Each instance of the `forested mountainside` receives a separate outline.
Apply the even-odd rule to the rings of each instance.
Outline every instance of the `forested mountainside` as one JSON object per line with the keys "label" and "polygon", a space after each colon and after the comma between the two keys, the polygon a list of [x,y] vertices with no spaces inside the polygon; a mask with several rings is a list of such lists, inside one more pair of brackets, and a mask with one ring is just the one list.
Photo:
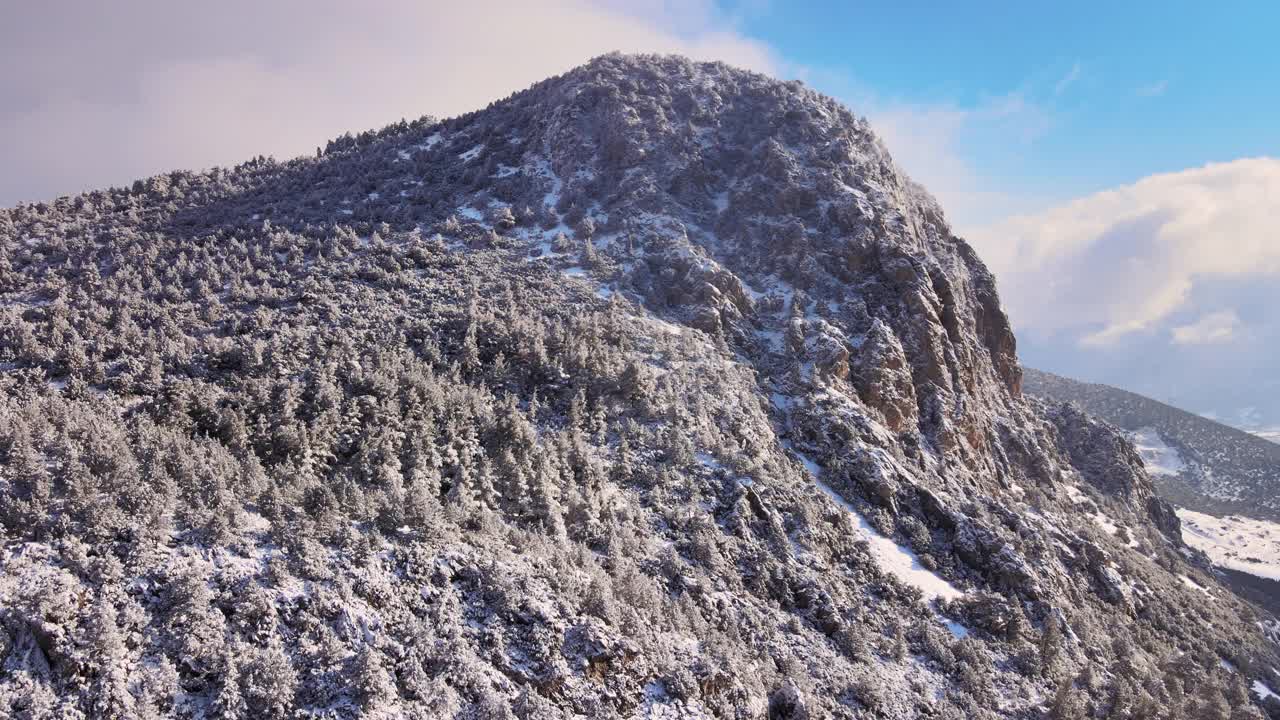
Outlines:
{"label": "forested mountainside", "polygon": [[405,123],[333,142],[315,157],[153,177],[133,185],[0,212],[2,528],[0,717],[912,718],[1258,718],[1275,705],[1277,627],[1269,615],[1225,592],[1180,537],[1179,523],[1121,434],[1072,407],[1024,398],[1012,334],[990,274],[924,191],[903,177],[862,118],[802,85],[679,58],[607,56],[459,119]]}
{"label": "forested mountainside", "polygon": [[1024,367],[1025,388],[1028,393],[1057,401],[1077,403],[1088,412],[1131,432],[1138,432],[1151,439],[1154,446],[1166,446],[1174,452],[1167,455],[1173,462],[1157,463],[1156,471],[1151,473],[1162,496],[1180,505],[1199,512],[1217,515],[1233,513],[1280,523],[1280,445],[1245,432],[1131,392],[1100,384],[1086,383]]}

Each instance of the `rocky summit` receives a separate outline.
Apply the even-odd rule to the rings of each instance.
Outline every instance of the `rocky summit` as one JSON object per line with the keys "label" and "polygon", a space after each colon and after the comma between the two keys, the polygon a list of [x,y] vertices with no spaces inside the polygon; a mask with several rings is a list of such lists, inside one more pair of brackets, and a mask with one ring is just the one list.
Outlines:
{"label": "rocky summit", "polygon": [[121,187],[0,211],[0,543],[0,718],[1260,718],[1280,711],[1280,625],[1218,585],[1206,556],[1183,544],[1177,515],[1157,495],[1130,441],[1074,407],[1024,397],[1014,338],[991,275],[930,195],[900,171],[864,119],[801,84],[675,57],[609,55],[463,117],[405,122],[332,141],[312,157],[161,175]]}

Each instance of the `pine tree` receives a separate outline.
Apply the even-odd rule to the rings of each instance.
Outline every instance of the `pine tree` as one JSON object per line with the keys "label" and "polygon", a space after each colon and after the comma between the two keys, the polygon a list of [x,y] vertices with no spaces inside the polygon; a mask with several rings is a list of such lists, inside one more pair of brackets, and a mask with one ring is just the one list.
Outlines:
{"label": "pine tree", "polygon": [[588,420],[587,397],[584,389],[579,388],[572,398],[567,418],[568,422],[568,427],[572,429],[583,430],[587,429]]}
{"label": "pine tree", "polygon": [[92,693],[92,707],[94,716],[110,720],[125,720],[135,717],[135,701],[128,688],[131,675],[129,655],[118,625],[116,609],[105,592],[100,592],[94,604],[92,615],[87,627],[87,637],[90,659],[95,669]]}
{"label": "pine tree", "polygon": [[529,509],[531,517],[550,535],[555,538],[563,538],[565,534],[563,514],[555,481],[559,474],[555,466],[551,455],[547,450],[536,452],[535,466],[528,479],[529,487]]}
{"label": "pine tree", "polygon": [[650,409],[650,402],[655,390],[655,386],[652,376],[642,363],[633,359],[628,361],[619,380],[619,389],[622,396],[631,402],[641,414],[647,414]]}
{"label": "pine tree", "polygon": [[636,473],[636,454],[633,448],[630,438],[633,434],[624,430],[620,434],[616,450],[616,458],[610,470],[611,479],[618,484],[625,487],[631,483]]}
{"label": "pine tree", "polygon": [[1044,626],[1039,643],[1040,670],[1045,677],[1051,676],[1062,647],[1063,635],[1060,619],[1056,610],[1051,609],[1044,622]]}
{"label": "pine tree", "polygon": [[900,662],[904,660],[909,652],[909,648],[903,627],[901,622],[894,624],[890,641],[890,656],[895,660]]}
{"label": "pine tree", "polygon": [[465,326],[460,352],[460,362],[463,370],[470,374],[478,371],[480,367],[480,354],[478,342],[479,320],[474,295],[469,301],[464,318]]}
{"label": "pine tree", "polygon": [[360,651],[355,663],[352,683],[356,691],[360,706],[364,711],[385,710],[387,705],[397,696],[394,680],[379,660],[379,653],[376,649],[366,645]]}
{"label": "pine tree", "polygon": [[1069,676],[1060,681],[1049,709],[1049,717],[1053,720],[1080,720],[1084,715],[1084,708],[1078,695],[1075,690],[1073,680]]}
{"label": "pine tree", "polygon": [[0,470],[0,479],[7,477],[11,487],[10,492],[0,493],[0,519],[14,531],[21,532],[36,530],[44,526],[51,511],[52,494],[52,478],[44,460],[31,441],[25,429],[20,426],[13,439],[4,468]]}
{"label": "pine tree", "polygon": [[202,674],[221,670],[225,660],[226,618],[213,605],[214,597],[203,575],[194,567],[188,567],[172,580],[169,589],[171,607],[167,623],[169,635],[176,640],[179,664],[193,672]]}
{"label": "pine tree", "polygon": [[250,661],[244,669],[243,680],[245,699],[254,712],[254,717],[271,718],[284,718],[289,716],[294,705],[294,697],[298,684],[298,677],[287,653],[277,637],[266,646],[253,652]]}
{"label": "pine tree", "polygon": [[472,495],[477,505],[486,510],[496,510],[499,506],[500,497],[495,487],[493,469],[487,456],[481,455],[475,470],[471,476]]}
{"label": "pine tree", "polygon": [[221,720],[241,720],[251,717],[249,705],[244,697],[241,687],[240,653],[234,651],[228,657],[218,690],[214,698],[212,706],[213,716]]}
{"label": "pine tree", "polygon": [[501,495],[505,507],[518,518],[528,518],[532,511],[531,471],[522,460],[518,458],[511,447],[504,447],[499,453],[495,468]]}

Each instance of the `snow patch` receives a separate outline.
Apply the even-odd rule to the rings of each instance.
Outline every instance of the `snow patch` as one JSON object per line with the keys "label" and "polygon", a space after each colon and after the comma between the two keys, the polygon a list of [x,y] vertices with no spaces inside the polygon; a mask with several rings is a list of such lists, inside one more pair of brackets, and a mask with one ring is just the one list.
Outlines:
{"label": "snow patch", "polygon": [[483,222],[483,214],[479,211],[469,206],[461,206],[456,209],[458,214],[470,220],[477,222]]}
{"label": "snow patch", "polygon": [[788,411],[795,405],[795,401],[792,397],[775,392],[770,393],[770,400],[772,405],[779,410]]}
{"label": "snow patch", "polygon": [[1180,578],[1184,585],[1202,592],[1211,597],[1212,597],[1212,592],[1204,586],[1199,584],[1193,579],[1186,575],[1179,575]]}
{"label": "snow patch", "polygon": [[[1099,510],[1083,513],[1088,517],[1101,529],[1109,535],[1117,535],[1120,527],[1108,516]],[[1063,491],[1074,505],[1087,505],[1096,507],[1092,501],[1077,484],[1063,484]],[[1130,547],[1138,547],[1137,541],[1131,538],[1126,544]]]}
{"label": "snow patch", "polygon": [[964,639],[970,634],[967,628],[955,621],[948,618],[943,618],[943,625],[958,639]]}
{"label": "snow patch", "polygon": [[1206,553],[1215,565],[1269,579],[1280,580],[1280,524],[1233,515],[1220,518],[1179,507],[1177,513],[1182,523],[1183,540],[1189,545]]}
{"label": "snow patch", "polygon": [[559,203],[563,187],[563,182],[559,177],[552,169],[546,159],[540,157],[533,166],[534,171],[538,174],[550,180],[551,186],[547,193],[544,194],[543,203],[545,207],[553,208]]}
{"label": "snow patch", "polygon": [[873,556],[880,567],[900,580],[921,590],[927,600],[939,599],[951,600],[964,596],[963,592],[934,572],[924,567],[912,550],[879,533],[856,508],[832,488],[820,479],[821,468],[817,463],[792,448],[793,452],[812,476],[818,488],[840,506],[847,511],[855,526],[868,542]]}
{"label": "snow patch", "polygon": [[1254,680],[1252,684],[1252,689],[1253,693],[1263,700],[1267,700],[1269,698],[1275,698],[1280,699],[1280,695],[1277,695],[1269,686],[1258,680]]}
{"label": "snow patch", "polygon": [[1165,442],[1156,429],[1147,426],[1132,433],[1131,438],[1145,465],[1148,473],[1152,475],[1176,475],[1187,470],[1187,465],[1176,449]]}
{"label": "snow patch", "polygon": [[1093,513],[1091,517],[1098,526],[1110,535],[1116,535],[1118,531],[1118,527],[1109,517],[1099,512],[1097,513]]}
{"label": "snow patch", "polygon": [[1067,484],[1063,486],[1063,488],[1066,495],[1071,500],[1073,504],[1081,504],[1087,502],[1089,499],[1080,489],[1077,485],[1071,484]]}
{"label": "snow patch", "polygon": [[1274,443],[1280,444],[1280,428],[1260,428],[1262,429],[1246,430],[1256,436]]}

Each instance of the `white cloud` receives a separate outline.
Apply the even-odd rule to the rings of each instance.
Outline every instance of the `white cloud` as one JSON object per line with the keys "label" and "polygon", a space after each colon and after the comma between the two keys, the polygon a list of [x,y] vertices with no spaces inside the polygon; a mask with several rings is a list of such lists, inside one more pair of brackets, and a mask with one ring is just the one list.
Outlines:
{"label": "white cloud", "polygon": [[884,107],[871,107],[867,115],[874,129],[884,142],[898,165],[939,199],[945,211],[951,216],[1001,217],[1012,200],[1002,189],[992,186],[975,169],[960,147],[960,136],[971,121],[972,113],[958,107],[941,105],[931,106],[897,104]]}
{"label": "white cloud", "polygon": [[1055,96],[1063,94],[1070,86],[1078,80],[1081,74],[1081,65],[1077,60],[1073,65],[1066,75],[1065,75],[1055,84],[1054,91]]}
{"label": "white cloud", "polygon": [[1167,80],[1160,80],[1140,87],[1136,90],[1136,94],[1141,97],[1157,97],[1163,95],[1168,88],[1169,84]]}
{"label": "white cloud", "polygon": [[1005,146],[1033,143],[1047,132],[1052,123],[1050,113],[1046,108],[1018,93],[987,98],[971,106],[948,103],[919,103],[883,100],[868,93],[849,104],[866,116],[891,153],[896,163],[937,198],[954,225],[961,229],[992,222],[1033,204],[1034,200],[1018,189],[979,170],[973,159],[975,147],[992,146],[997,136]]}
{"label": "white cloud", "polygon": [[1280,244],[1275,239],[1280,223],[1280,159],[1258,157],[1148,177],[1136,183],[1091,195],[1037,214],[1014,217],[983,229],[971,238],[1000,278],[1002,295],[1019,327],[1042,333],[1068,333],[1084,344],[1106,345],[1131,334],[1156,330],[1176,313],[1195,312],[1189,301],[1197,288],[1215,281],[1280,275]]}
{"label": "white cloud", "polygon": [[1204,345],[1225,343],[1231,341],[1235,336],[1240,324],[1240,319],[1235,311],[1231,310],[1207,313],[1193,323],[1172,328],[1171,332],[1173,343],[1183,345]]}
{"label": "white cloud", "polygon": [[776,73],[782,64],[768,47],[739,33],[711,0],[678,3],[659,0],[589,4],[581,0],[515,1],[349,3],[342,0],[232,0],[216,4],[171,3],[166,0],[134,0],[112,3],[87,3],[70,14],[43,3],[18,4],[0,29],[0,132],[0,155],[6,162],[0,177],[0,205],[43,199],[96,186],[125,184],[138,177],[175,168],[232,164],[262,153],[288,157],[306,153],[335,136],[426,114],[448,116],[472,110],[605,52],[675,52]]}

